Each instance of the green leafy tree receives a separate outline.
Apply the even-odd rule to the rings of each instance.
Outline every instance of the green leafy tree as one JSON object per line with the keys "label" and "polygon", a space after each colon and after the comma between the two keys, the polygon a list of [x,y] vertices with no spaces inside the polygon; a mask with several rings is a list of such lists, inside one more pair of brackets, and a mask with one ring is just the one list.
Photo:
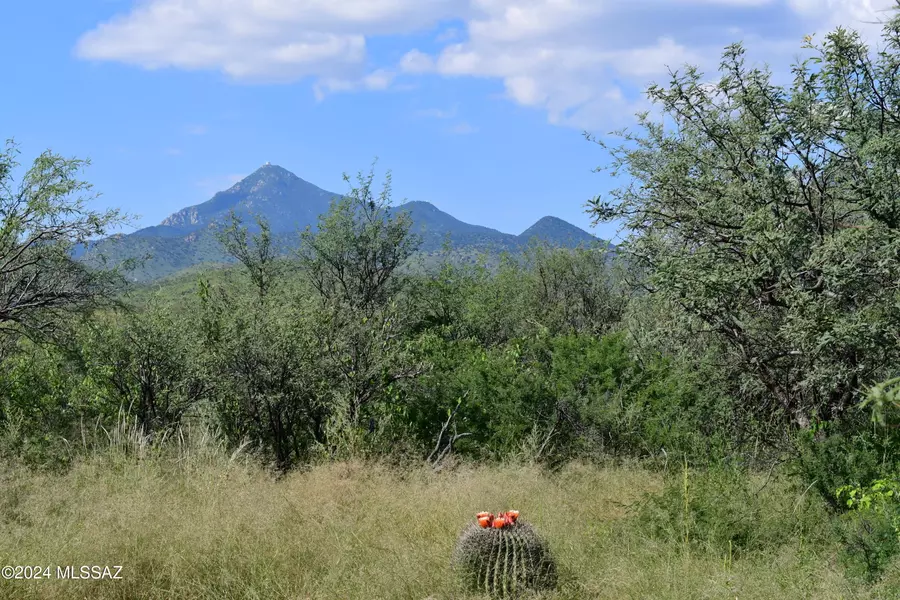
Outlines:
{"label": "green leafy tree", "polygon": [[16,351],[0,362],[0,453],[5,459],[14,458],[35,466],[44,467],[66,463],[73,455],[73,442],[81,437],[84,422],[91,423],[104,417],[98,398],[102,392],[85,374],[77,361],[58,345],[36,343],[24,338],[18,342]]}
{"label": "green leafy tree", "polygon": [[583,247],[572,250],[532,245],[527,254],[527,267],[530,277],[532,290],[529,304],[535,319],[555,334],[582,333],[600,334],[611,329],[621,318],[627,299],[625,291],[620,284],[620,276],[615,273],[606,250],[598,247]]}
{"label": "green leafy tree", "polygon": [[[317,231],[308,228],[301,234],[301,246],[298,257],[312,285],[326,302],[339,302],[351,308],[369,312],[386,305],[402,283],[397,276],[397,270],[416,250],[420,242],[419,237],[411,233],[411,219],[406,212],[395,213],[391,212],[391,176],[388,172],[381,193],[373,191],[374,173],[373,169],[366,175],[357,175],[358,187],[353,187],[347,195],[334,201],[329,212],[320,217]],[[349,175],[343,178],[350,184]]]}
{"label": "green leafy tree", "polygon": [[535,324],[525,321],[529,317],[534,317],[530,312],[532,295],[531,280],[526,268],[518,258],[504,253],[496,270],[489,270],[482,265],[474,272],[475,282],[472,292],[465,297],[463,321],[466,333],[488,347],[503,345],[533,329]]}
{"label": "green leafy tree", "polygon": [[18,166],[18,147],[10,140],[0,152],[0,335],[43,336],[57,332],[72,312],[107,304],[112,301],[120,278],[115,270],[87,266],[74,258],[75,252],[124,222],[124,216],[117,210],[96,211],[89,207],[94,198],[90,184],[77,178],[89,161],[65,158],[47,151],[36,158],[17,186],[12,178]]}
{"label": "green leafy tree", "polygon": [[267,220],[259,216],[255,220],[260,231],[251,238],[240,217],[232,210],[225,225],[217,234],[217,238],[226,253],[240,263],[256,288],[260,299],[264,298],[272,286],[277,282],[281,272],[278,251],[272,238],[270,225]]}
{"label": "green leafy tree", "polygon": [[308,459],[312,448],[326,442],[324,427],[329,413],[323,388],[324,382],[317,340],[313,332],[314,321],[306,305],[294,301],[282,291],[267,296],[264,303],[259,301],[258,290],[242,288],[227,290],[202,282],[199,291],[203,350],[198,358],[208,387],[208,394],[224,434],[234,446],[248,441],[282,471]]}
{"label": "green leafy tree", "polygon": [[747,67],[741,45],[730,46],[723,55],[720,78],[712,84],[693,66],[674,73],[668,86],[651,85],[647,95],[665,113],[663,122],[639,114],[641,133],[621,132],[625,142],[615,148],[591,137],[612,153],[611,172],[628,174],[633,182],[591,203],[590,209],[598,220],[619,219],[631,233],[622,249],[634,267],[647,274],[643,286],[705,325],[704,329],[729,347],[729,358],[743,372],[742,389],[759,414],[807,424],[813,415],[831,419],[855,404],[860,387],[882,378],[900,359],[900,134],[900,84],[895,75],[900,66],[900,19],[885,24],[883,49],[873,56],[857,34],[838,28],[820,46],[807,45],[816,55],[796,65],[790,87],[774,85],[768,70]]}
{"label": "green leafy tree", "polygon": [[443,337],[456,339],[464,337],[470,333],[466,327],[466,308],[479,283],[486,279],[487,273],[483,264],[465,264],[455,259],[449,235],[445,240],[437,263],[433,271],[410,278],[408,292],[415,320],[413,333],[417,334],[426,331],[439,332]]}
{"label": "green leafy tree", "polygon": [[329,212],[320,217],[318,229],[303,232],[298,256],[303,273],[318,296],[319,307],[314,330],[319,342],[323,364],[333,385],[331,389],[332,422],[335,435],[357,436],[364,416],[369,416],[367,428],[371,433],[377,419],[385,415],[384,403],[394,401],[396,386],[421,374],[427,367],[413,361],[405,340],[410,323],[406,291],[408,280],[398,270],[412,256],[419,244],[419,238],[410,232],[411,222],[408,213],[392,213],[390,173],[379,195],[373,191],[374,169],[366,175],[358,174],[358,184],[347,195],[333,202]]}
{"label": "green leafy tree", "polygon": [[179,425],[186,413],[207,397],[208,387],[198,367],[196,359],[200,354],[198,328],[192,325],[189,318],[176,314],[154,297],[146,307],[132,309],[113,315],[98,315],[81,328],[79,360],[86,375],[102,392],[107,417],[116,418],[120,409],[129,417],[133,417],[136,425],[147,434],[164,433]]}

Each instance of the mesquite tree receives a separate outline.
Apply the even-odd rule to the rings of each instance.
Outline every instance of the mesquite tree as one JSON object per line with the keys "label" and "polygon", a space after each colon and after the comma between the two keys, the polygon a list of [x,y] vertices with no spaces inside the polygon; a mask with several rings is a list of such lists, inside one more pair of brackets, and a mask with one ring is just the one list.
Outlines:
{"label": "mesquite tree", "polygon": [[619,132],[625,142],[614,148],[588,135],[612,153],[611,172],[629,174],[631,183],[589,204],[597,220],[620,219],[631,234],[621,251],[646,274],[642,285],[705,325],[702,333],[726,342],[732,361],[745,375],[742,390],[756,414],[793,420],[802,425],[815,416],[832,418],[857,401],[860,388],[887,376],[900,365],[900,78],[900,18],[885,23],[882,49],[874,54],[855,33],[839,28],[818,45],[805,41],[813,56],[794,65],[791,86],[773,85],[769,70],[747,67],[741,45],[731,45],[724,53],[718,80],[711,83],[694,67],[673,73],[668,86],[651,85],[647,95],[664,113],[663,121],[639,114],[641,133]]}
{"label": "mesquite tree", "polygon": [[24,173],[17,186],[12,177],[19,166],[17,146],[9,140],[0,152],[0,335],[21,334],[36,337],[54,333],[73,311],[106,303],[112,298],[115,284],[119,280],[115,271],[86,265],[74,259],[76,249],[105,234],[125,219],[118,210],[94,211],[88,205],[96,196],[90,193],[92,185],[79,179],[78,174],[89,162],[84,160],[68,159],[48,151],[40,155]]}
{"label": "mesquite tree", "polygon": [[[396,386],[423,373],[427,367],[413,360],[403,337],[410,312],[404,305],[409,300],[402,295],[408,279],[398,271],[418,248],[420,238],[411,232],[412,223],[408,213],[394,211],[391,206],[391,181],[389,172],[380,194],[373,189],[374,169],[357,177],[358,187],[352,187],[349,193],[333,202],[328,213],[320,216],[317,231],[308,229],[302,233],[298,256],[305,278],[317,293],[319,307],[318,326],[315,331],[320,343],[323,363],[335,381],[333,404],[343,406],[332,414],[337,428],[346,431],[358,430],[365,410],[381,401],[395,400]],[[369,432],[375,427],[376,415],[369,413]]]}
{"label": "mesquite tree", "polygon": [[[385,306],[396,292],[401,281],[396,272],[417,249],[421,238],[411,232],[412,220],[406,212],[393,213],[391,205],[391,175],[387,174],[382,191],[377,194],[373,188],[374,169],[367,174],[357,174],[358,187],[352,187],[348,194],[334,201],[328,213],[320,216],[317,232],[307,228],[301,235],[301,244],[298,257],[312,285],[327,303],[338,303],[367,314]],[[345,174],[344,179],[349,184],[350,178]]]}

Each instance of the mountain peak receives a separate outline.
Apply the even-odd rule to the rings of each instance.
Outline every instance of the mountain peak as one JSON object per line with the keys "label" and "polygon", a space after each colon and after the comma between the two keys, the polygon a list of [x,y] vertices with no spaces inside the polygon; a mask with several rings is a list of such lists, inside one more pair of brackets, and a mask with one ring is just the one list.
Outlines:
{"label": "mountain peak", "polygon": [[551,215],[546,216],[542,217],[531,226],[533,227],[537,226],[556,225],[564,225],[570,227],[574,227],[574,226],[562,219]]}
{"label": "mountain peak", "polygon": [[293,173],[284,168],[279,165],[272,164],[271,162],[265,162],[262,166],[258,168],[255,172],[271,172],[284,173],[296,177]]}
{"label": "mountain peak", "polygon": [[528,242],[531,238],[536,237],[547,240],[553,240],[560,243],[565,242],[569,244],[590,243],[598,240],[595,236],[564,220],[553,216],[544,216],[518,236],[523,241]]}
{"label": "mountain peak", "polygon": [[178,211],[163,221],[162,225],[181,228],[196,229],[206,226],[215,221],[220,221],[232,211],[251,223],[256,215],[267,218],[274,230],[290,230],[314,220],[320,214],[327,211],[333,194],[305,181],[287,169],[267,162],[226,190],[215,194],[210,200]]}
{"label": "mountain peak", "polygon": [[238,184],[255,183],[261,180],[277,181],[280,180],[299,180],[300,178],[290,171],[278,165],[267,162],[266,163],[238,182]]}

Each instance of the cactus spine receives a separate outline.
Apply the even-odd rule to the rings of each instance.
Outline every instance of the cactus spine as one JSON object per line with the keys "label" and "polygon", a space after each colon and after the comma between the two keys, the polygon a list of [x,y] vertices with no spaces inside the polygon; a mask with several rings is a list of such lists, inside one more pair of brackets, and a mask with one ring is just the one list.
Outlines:
{"label": "cactus spine", "polygon": [[495,521],[492,517],[490,527],[480,523],[468,526],[460,535],[453,557],[454,565],[469,589],[486,593],[493,597],[512,598],[527,590],[541,590],[555,587],[557,579],[556,567],[547,546],[531,525],[514,519],[501,522],[502,516]]}

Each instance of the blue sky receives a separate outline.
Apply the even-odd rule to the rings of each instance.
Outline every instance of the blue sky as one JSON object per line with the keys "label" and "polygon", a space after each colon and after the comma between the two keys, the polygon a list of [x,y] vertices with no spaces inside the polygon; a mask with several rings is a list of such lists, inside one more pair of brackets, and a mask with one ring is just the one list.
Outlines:
{"label": "blue sky", "polygon": [[[724,44],[744,39],[752,59],[769,63],[777,74],[786,74],[805,34],[828,31],[838,24],[850,25],[876,40],[878,20],[892,0],[339,0],[32,0],[6,3],[0,23],[0,37],[5,57],[0,89],[0,136],[17,140],[26,162],[45,149],[93,160],[85,176],[103,194],[97,205],[117,206],[139,216],[136,226],[154,225],[179,208],[202,202],[269,160],[326,189],[343,193],[342,173],[366,169],[374,157],[394,174],[394,200],[425,200],[463,220],[517,234],[548,213],[589,229],[585,200],[622,183],[590,171],[607,160],[601,149],[581,138],[583,129],[600,135],[630,123],[635,111],[646,108],[640,93],[649,81],[665,81],[667,68],[696,63],[712,74]],[[614,226],[594,229],[602,237],[614,237]]]}

